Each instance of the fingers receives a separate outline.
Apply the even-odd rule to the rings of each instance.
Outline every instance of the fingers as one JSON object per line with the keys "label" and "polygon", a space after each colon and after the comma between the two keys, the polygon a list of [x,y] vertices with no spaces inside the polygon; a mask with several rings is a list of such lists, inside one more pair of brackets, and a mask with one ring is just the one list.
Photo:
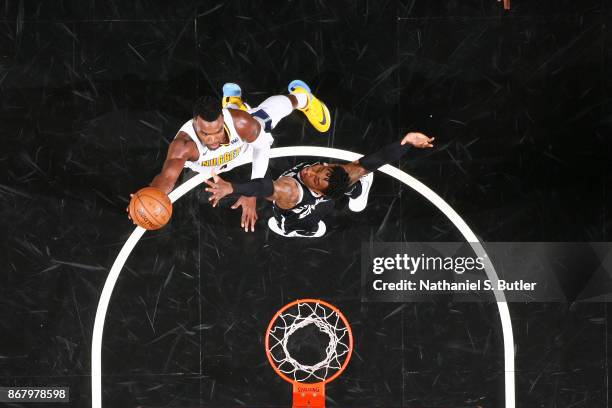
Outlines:
{"label": "fingers", "polygon": [[220,177],[214,172],[212,172],[212,177],[215,183],[217,183],[220,179]]}
{"label": "fingers", "polygon": [[248,221],[249,221],[248,218],[247,214],[244,210],[242,213],[241,220],[241,227],[245,229],[243,230],[246,232],[248,232],[248,226],[249,228]]}
{"label": "fingers", "polygon": [[401,141],[401,145],[411,144],[415,147],[420,148],[429,148],[434,147],[432,143],[435,139],[435,137],[429,137],[422,133],[418,132],[408,132]]}
{"label": "fingers", "polygon": [[208,192],[214,193],[218,192],[218,188],[219,188],[218,184],[214,183],[208,179],[203,181],[210,187],[205,188],[204,190]]}
{"label": "fingers", "polygon": [[413,134],[414,136],[414,132],[409,132],[405,134],[405,135],[402,139],[400,143],[402,145],[404,145],[410,143],[411,137]]}
{"label": "fingers", "polygon": [[131,218],[131,215],[129,211],[129,206],[127,209],[126,207],[127,216],[130,221],[132,221],[132,222],[135,226],[136,222]]}
{"label": "fingers", "polygon": [[256,212],[243,206],[243,209],[241,217],[241,228],[243,228],[245,232],[249,232],[249,228],[254,233],[256,221],[258,217]]}
{"label": "fingers", "polygon": [[243,217],[241,218],[245,221],[240,225],[244,228],[245,232],[249,231],[250,228],[251,232],[254,232],[257,219],[257,217],[256,213],[248,212],[247,213],[243,213]]}
{"label": "fingers", "polygon": [[249,232],[249,228],[254,233],[256,222],[258,218],[257,213],[254,209],[251,209],[249,204],[243,201],[244,197],[240,197],[230,208],[235,209],[242,207],[241,222],[241,228],[243,228],[245,232]]}
{"label": "fingers", "polygon": [[[129,203],[125,210],[127,214],[129,220],[133,222],[134,225],[135,223],[132,219],[130,214]],[[130,202],[134,196],[135,195],[131,193],[130,196]]]}
{"label": "fingers", "polygon": [[[129,202],[128,205],[126,208],[126,212],[130,213],[129,212]],[[134,194],[130,194],[130,202],[131,200],[134,196]]]}

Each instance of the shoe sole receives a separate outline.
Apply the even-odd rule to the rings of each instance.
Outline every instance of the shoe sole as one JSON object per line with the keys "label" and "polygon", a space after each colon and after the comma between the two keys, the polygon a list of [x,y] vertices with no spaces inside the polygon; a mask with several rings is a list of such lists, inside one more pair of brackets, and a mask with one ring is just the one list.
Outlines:
{"label": "shoe sole", "polygon": [[[369,173],[371,174],[364,177],[370,177],[370,179],[367,183],[367,188],[362,193],[358,199],[349,200],[349,209],[354,212],[360,212],[364,210],[367,206],[368,198],[371,188],[373,184],[373,173]],[[362,200],[366,203],[361,206],[361,204],[355,209],[354,210],[351,206],[351,202],[352,203],[359,199],[364,199]]]}

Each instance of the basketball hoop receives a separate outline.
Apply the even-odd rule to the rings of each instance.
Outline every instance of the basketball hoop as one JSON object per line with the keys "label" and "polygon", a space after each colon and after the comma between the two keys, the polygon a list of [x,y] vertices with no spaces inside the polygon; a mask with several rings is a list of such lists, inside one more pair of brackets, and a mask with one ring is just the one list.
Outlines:
{"label": "basketball hoop", "polygon": [[[351,328],[345,316],[334,306],[321,300],[311,299],[302,299],[287,304],[276,313],[267,328],[265,340],[266,354],[271,365],[275,372],[282,378],[293,385],[293,408],[323,408],[325,404],[325,385],[339,376],[347,366],[353,350],[353,341]],[[299,336],[299,332],[307,329],[316,332],[327,344],[321,352],[323,358],[317,362],[309,362],[301,361],[293,353],[290,341],[292,336]]]}

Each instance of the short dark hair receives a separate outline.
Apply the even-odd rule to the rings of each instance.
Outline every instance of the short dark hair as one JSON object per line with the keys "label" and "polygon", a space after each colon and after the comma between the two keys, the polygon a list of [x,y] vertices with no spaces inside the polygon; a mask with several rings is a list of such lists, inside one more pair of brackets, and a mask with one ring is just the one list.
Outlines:
{"label": "short dark hair", "polygon": [[343,167],[339,165],[330,166],[331,171],[330,172],[328,180],[328,187],[324,192],[325,196],[329,197],[333,200],[338,200],[342,198],[348,190],[350,186],[349,181],[350,183],[349,175]]}
{"label": "short dark hair", "polygon": [[214,121],[218,118],[221,113],[221,104],[219,100],[208,95],[199,98],[196,101],[193,108],[193,118],[199,116],[204,120],[208,122]]}

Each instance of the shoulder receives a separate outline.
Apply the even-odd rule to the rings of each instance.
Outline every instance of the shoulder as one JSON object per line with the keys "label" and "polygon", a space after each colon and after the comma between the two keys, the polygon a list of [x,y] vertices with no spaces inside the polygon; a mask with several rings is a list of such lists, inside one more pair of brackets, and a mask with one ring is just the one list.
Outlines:
{"label": "shoulder", "polygon": [[179,130],[179,134],[180,132],[189,133],[193,133],[195,136],[195,132],[193,128],[193,119],[190,119],[184,123]]}
{"label": "shoulder", "polygon": [[283,188],[287,191],[297,191],[302,188],[301,187],[299,183],[294,178],[290,177],[281,176],[281,177],[274,181],[275,185],[278,184],[279,188]]}
{"label": "shoulder", "polygon": [[258,121],[253,118],[250,114],[244,111],[235,109],[227,109],[232,118],[234,127],[241,138],[245,141],[249,143],[255,141],[260,132],[261,127]]}
{"label": "shoulder", "polygon": [[280,177],[274,181],[274,193],[273,198],[277,206],[282,209],[290,209],[294,207],[299,203],[302,191],[302,188],[294,178],[288,177]]}
{"label": "shoulder", "polygon": [[177,135],[174,139],[170,144],[168,148],[168,158],[175,159],[196,160],[199,155],[197,147],[195,143],[188,134],[183,131],[179,131]]}

